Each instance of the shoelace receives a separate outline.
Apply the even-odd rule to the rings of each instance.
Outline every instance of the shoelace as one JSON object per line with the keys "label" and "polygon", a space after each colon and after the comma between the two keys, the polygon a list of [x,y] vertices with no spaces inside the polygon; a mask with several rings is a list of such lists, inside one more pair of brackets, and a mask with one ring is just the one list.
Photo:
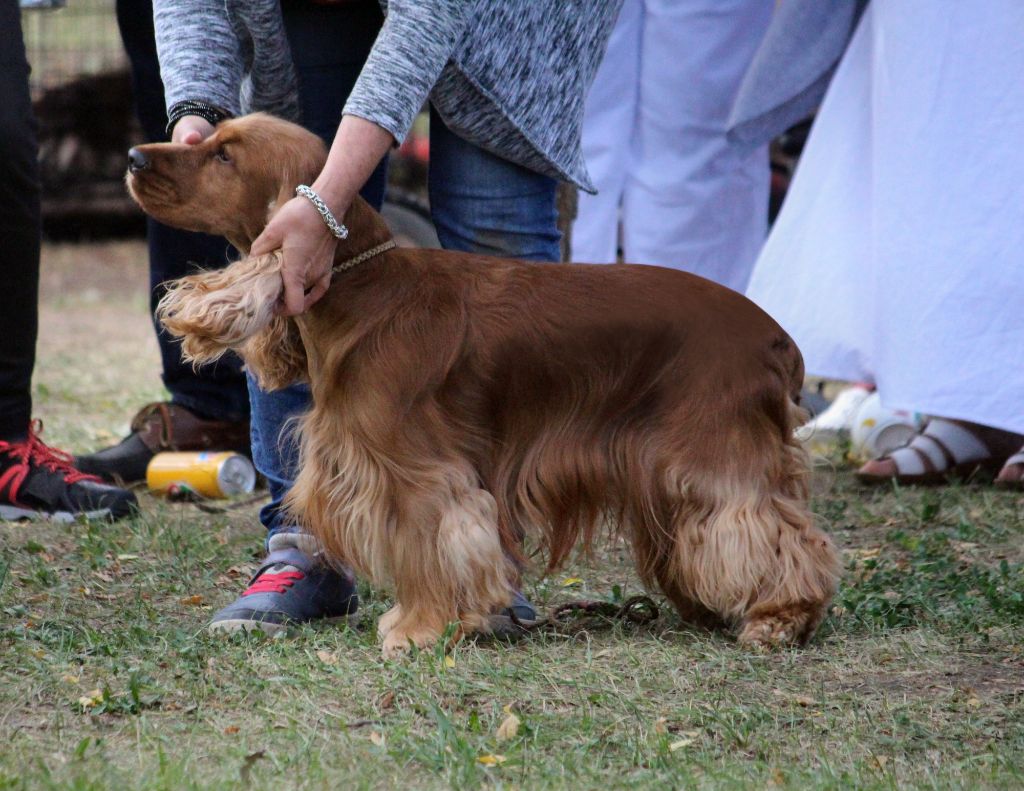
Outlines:
{"label": "shoelace", "polygon": [[0,441],[0,454],[5,454],[17,461],[26,468],[16,483],[16,489],[28,474],[28,467],[34,465],[62,475],[66,483],[70,485],[81,481],[102,482],[99,477],[81,472],[73,466],[73,457],[69,454],[47,445],[40,440],[38,435],[42,433],[43,425],[41,420],[33,420],[30,425],[27,439],[23,442],[13,443]]}
{"label": "shoelace", "polygon": [[274,593],[283,594],[296,582],[304,578],[304,573],[296,571],[275,572],[277,573],[268,572],[257,578],[241,596],[246,596],[259,593]]}

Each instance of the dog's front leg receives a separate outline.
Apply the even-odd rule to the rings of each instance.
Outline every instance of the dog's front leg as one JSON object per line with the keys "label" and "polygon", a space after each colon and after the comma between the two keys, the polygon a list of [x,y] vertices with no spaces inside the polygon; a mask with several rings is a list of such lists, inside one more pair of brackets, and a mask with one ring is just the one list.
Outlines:
{"label": "dog's front leg", "polygon": [[509,604],[516,570],[503,549],[499,536],[494,498],[476,485],[472,475],[449,465],[441,465],[428,476],[433,482],[432,493],[426,496],[420,487],[402,487],[406,501],[398,510],[404,517],[399,536],[393,545],[393,573],[398,605],[383,616],[379,625],[385,657],[403,654],[412,644],[422,648],[436,643],[451,623],[457,623],[456,639],[464,634],[487,629],[487,616]]}
{"label": "dog's front leg", "polygon": [[[381,454],[370,452],[349,433],[328,434],[317,430],[315,415],[303,427],[303,462],[288,501],[292,513],[317,538],[326,554],[337,562],[349,565],[378,585],[393,585],[398,603],[378,620],[378,631],[386,657],[401,655],[413,645],[423,648],[438,642],[451,623],[458,623],[456,637],[487,628],[488,616],[509,605],[517,573],[500,540],[494,498],[479,486],[467,463],[390,455],[391,464],[380,464]],[[316,440],[328,436],[333,440],[321,446]]]}

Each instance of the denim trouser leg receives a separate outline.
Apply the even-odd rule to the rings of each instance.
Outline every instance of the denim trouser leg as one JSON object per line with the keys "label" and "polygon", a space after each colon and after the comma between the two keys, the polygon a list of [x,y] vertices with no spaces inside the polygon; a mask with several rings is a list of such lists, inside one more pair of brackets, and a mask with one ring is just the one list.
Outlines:
{"label": "denim trouser leg", "polygon": [[432,217],[442,246],[447,249],[538,261],[559,262],[561,233],[557,230],[556,181],[492,154],[460,138],[447,128],[437,112],[431,106],[429,195]]}
{"label": "denim trouser leg", "polygon": [[294,432],[289,430],[288,421],[301,415],[311,405],[308,385],[296,385],[271,393],[261,391],[252,377],[247,377],[251,404],[251,435],[252,457],[255,466],[266,477],[271,501],[260,510],[260,520],[269,532],[268,537],[279,531],[289,529],[292,525],[281,511],[281,503],[295,477],[298,452]]}
{"label": "denim trouser leg", "polygon": [[[342,108],[374,41],[382,21],[380,9],[375,3],[324,5],[290,0],[282,4],[285,25],[298,75],[303,124],[330,144],[341,118]],[[261,391],[250,376],[248,382],[251,411],[251,433],[254,464],[268,481],[272,501],[260,511],[260,520],[268,530],[268,536],[294,529],[281,510],[281,502],[295,477],[298,449],[288,430],[289,421],[305,412],[311,403],[309,389],[306,385],[296,385],[273,392]],[[378,209],[381,205],[386,184],[386,163],[382,163],[361,191],[363,198]]]}

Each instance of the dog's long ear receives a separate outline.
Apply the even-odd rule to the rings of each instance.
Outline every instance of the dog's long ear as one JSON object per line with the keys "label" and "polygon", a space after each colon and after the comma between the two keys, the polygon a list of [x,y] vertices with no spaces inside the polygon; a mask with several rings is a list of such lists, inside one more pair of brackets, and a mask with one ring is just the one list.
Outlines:
{"label": "dog's long ear", "polygon": [[222,270],[206,272],[174,281],[158,305],[157,316],[171,334],[181,338],[184,359],[199,364],[216,360],[230,349],[237,350],[263,390],[275,390],[308,378],[306,354],[297,325],[293,319],[276,315],[275,310],[282,287],[280,272],[282,257],[280,250],[264,256],[246,258]]}
{"label": "dog's long ear", "polygon": [[308,381],[308,368],[306,354],[300,333],[294,319],[276,316],[264,329],[250,338],[239,350],[247,369],[255,378],[261,389],[265,391],[274,391],[295,383]]}
{"label": "dog's long ear", "polygon": [[282,260],[281,251],[262,256],[245,258],[223,269],[189,276],[172,282],[157,307],[157,317],[172,335],[182,338],[183,357],[198,364],[214,361],[230,349],[239,350],[250,338],[266,329],[276,318],[275,308],[283,287],[280,271]]}

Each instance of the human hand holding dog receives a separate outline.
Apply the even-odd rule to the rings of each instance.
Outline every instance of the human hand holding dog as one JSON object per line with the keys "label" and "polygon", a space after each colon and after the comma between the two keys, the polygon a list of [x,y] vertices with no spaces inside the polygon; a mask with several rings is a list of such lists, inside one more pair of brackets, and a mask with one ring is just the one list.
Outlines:
{"label": "human hand holding dog", "polygon": [[[280,249],[284,255],[281,272],[284,288],[279,313],[288,316],[298,315],[311,307],[328,289],[339,240],[334,237],[310,201],[304,197],[295,197],[284,204],[253,243],[249,254],[256,256]],[[375,124],[355,116],[344,116],[340,125],[323,171],[310,187],[322,198],[338,221],[343,222],[343,218],[356,195],[394,142],[391,134]]]}
{"label": "human hand holding dog", "polygon": [[214,126],[208,121],[200,116],[186,115],[177,121],[172,131],[172,142],[193,145],[200,143],[214,132]]}

